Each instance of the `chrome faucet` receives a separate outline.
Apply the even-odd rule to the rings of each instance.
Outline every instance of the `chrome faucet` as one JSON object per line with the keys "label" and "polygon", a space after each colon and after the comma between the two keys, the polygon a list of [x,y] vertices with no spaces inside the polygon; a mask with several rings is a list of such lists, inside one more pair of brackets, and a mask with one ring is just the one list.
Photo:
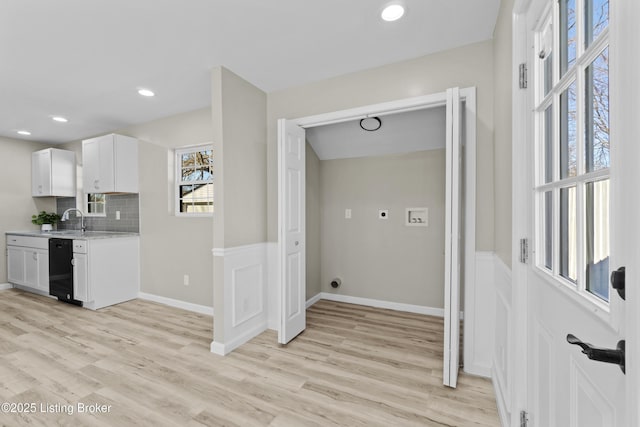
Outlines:
{"label": "chrome faucet", "polygon": [[85,217],[82,211],[76,208],[69,208],[62,214],[61,221],[65,221],[69,220],[69,214],[71,211],[75,211],[80,214],[81,218],[81,230],[83,234],[86,230],[85,219]]}

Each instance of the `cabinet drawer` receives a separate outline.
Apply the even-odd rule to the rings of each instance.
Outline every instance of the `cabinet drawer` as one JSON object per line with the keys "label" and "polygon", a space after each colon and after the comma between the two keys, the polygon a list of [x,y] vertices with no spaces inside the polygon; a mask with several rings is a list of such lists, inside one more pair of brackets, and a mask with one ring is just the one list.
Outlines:
{"label": "cabinet drawer", "polygon": [[42,249],[48,250],[48,238],[44,237],[18,236],[20,235],[7,235],[6,239],[7,241],[7,245],[33,248]]}
{"label": "cabinet drawer", "polygon": [[73,252],[76,253],[86,254],[87,252],[87,241],[85,240],[74,240],[73,243]]}

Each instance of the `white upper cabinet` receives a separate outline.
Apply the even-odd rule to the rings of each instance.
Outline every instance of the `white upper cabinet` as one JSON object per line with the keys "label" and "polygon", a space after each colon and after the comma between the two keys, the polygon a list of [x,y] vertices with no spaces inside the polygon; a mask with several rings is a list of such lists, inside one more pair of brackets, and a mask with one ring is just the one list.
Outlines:
{"label": "white upper cabinet", "polygon": [[83,193],[138,193],[138,139],[120,135],[110,134],[83,141]]}
{"label": "white upper cabinet", "polygon": [[32,197],[58,196],[63,197],[71,197],[75,196],[75,153],[71,151],[50,148],[32,153]]}

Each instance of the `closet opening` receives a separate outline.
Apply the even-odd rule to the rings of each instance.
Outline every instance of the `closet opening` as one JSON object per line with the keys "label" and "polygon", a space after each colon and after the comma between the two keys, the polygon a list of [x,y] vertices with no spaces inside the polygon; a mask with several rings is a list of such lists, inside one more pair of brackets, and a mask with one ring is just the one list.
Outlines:
{"label": "closet opening", "polygon": [[351,303],[443,317],[444,384],[455,387],[462,359],[458,355],[463,341],[460,337],[462,303],[473,286],[475,242],[475,90],[453,88],[444,93],[293,120],[279,120],[279,190],[280,320],[278,341],[284,345],[305,329],[306,307],[321,299]]}

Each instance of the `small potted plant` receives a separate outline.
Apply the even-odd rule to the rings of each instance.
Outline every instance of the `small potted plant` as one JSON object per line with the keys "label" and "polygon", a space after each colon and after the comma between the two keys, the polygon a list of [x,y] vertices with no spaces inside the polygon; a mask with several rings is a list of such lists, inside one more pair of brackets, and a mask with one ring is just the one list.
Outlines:
{"label": "small potted plant", "polygon": [[32,215],[32,223],[41,226],[41,231],[51,231],[54,225],[59,221],[61,217],[56,213],[51,212],[50,214],[45,211],[41,211],[38,215]]}

